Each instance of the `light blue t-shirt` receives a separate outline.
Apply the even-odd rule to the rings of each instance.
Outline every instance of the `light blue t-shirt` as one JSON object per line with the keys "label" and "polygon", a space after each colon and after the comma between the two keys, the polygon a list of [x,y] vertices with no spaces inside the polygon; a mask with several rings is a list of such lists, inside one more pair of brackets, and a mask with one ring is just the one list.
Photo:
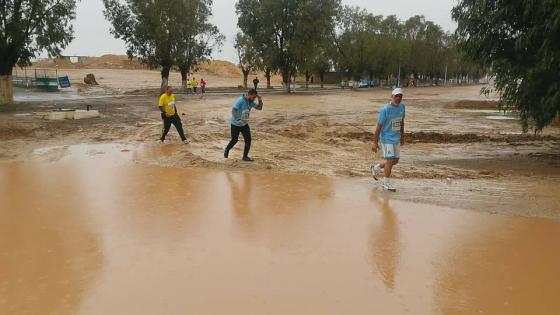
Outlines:
{"label": "light blue t-shirt", "polygon": [[402,123],[405,116],[405,104],[401,102],[398,106],[394,105],[390,103],[385,104],[379,111],[378,124],[382,125],[380,136],[381,143],[386,144],[400,144],[401,133],[400,132]]}
{"label": "light blue t-shirt", "polygon": [[[230,120],[231,124],[235,126],[242,127],[248,124],[251,108],[255,108],[259,105],[252,101],[246,99],[245,94],[237,99],[233,106],[232,112],[232,116]],[[241,119],[241,124],[237,121]]]}

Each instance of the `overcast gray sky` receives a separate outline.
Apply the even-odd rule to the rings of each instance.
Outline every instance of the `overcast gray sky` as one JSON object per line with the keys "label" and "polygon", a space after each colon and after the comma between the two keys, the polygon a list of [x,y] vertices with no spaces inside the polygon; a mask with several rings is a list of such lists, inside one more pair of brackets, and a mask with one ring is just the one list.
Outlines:
{"label": "overcast gray sky", "polygon": [[[102,12],[103,8],[102,0],[83,0],[78,4],[77,18],[74,22],[75,34],[75,39],[62,54],[69,55],[97,56],[105,54],[125,54],[124,42],[116,39],[109,33],[110,25],[105,19]],[[424,15],[428,19],[442,26],[444,30],[451,31],[455,30],[455,23],[451,20],[450,12],[457,0],[342,0],[343,4],[359,6],[375,14],[387,15],[396,14],[402,21],[414,15]],[[235,0],[214,0],[213,17],[213,22],[227,38],[221,52],[217,52],[213,55],[213,59],[235,61],[236,57],[233,47],[233,40],[237,30],[237,18],[235,12]]]}

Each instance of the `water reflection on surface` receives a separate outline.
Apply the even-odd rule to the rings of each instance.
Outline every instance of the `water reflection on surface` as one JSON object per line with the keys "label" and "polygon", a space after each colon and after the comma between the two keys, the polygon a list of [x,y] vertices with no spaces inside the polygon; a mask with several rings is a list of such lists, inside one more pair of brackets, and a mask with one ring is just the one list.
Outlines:
{"label": "water reflection on surface", "polygon": [[[372,314],[471,314],[479,312],[490,314],[559,314],[560,304],[556,296],[560,289],[559,256],[560,224],[544,220],[497,216],[394,201],[387,195],[359,182],[321,177],[234,173],[196,169],[182,169],[147,166],[127,162],[141,154],[118,148],[112,153],[74,156],[57,163],[0,162],[0,314]],[[117,161],[112,154],[126,155]]]}

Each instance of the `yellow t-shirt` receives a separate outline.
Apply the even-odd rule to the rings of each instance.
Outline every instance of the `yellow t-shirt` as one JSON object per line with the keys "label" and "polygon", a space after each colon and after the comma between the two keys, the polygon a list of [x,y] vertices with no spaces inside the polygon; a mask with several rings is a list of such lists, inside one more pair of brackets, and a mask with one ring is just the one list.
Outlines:
{"label": "yellow t-shirt", "polygon": [[198,80],[194,79],[196,80],[192,80],[191,85],[192,83],[192,87],[197,87],[199,83]]}
{"label": "yellow t-shirt", "polygon": [[166,113],[170,115],[175,115],[176,111],[176,98],[174,94],[172,94],[169,96],[165,93],[160,96],[159,103],[159,107],[162,107],[165,112]]}

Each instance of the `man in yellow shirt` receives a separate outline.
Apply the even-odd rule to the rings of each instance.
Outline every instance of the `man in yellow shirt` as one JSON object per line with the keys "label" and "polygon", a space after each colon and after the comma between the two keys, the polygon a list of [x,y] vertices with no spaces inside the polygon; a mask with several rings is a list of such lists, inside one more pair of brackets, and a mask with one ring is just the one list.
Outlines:
{"label": "man in yellow shirt", "polygon": [[187,138],[184,133],[181,120],[177,112],[176,103],[176,98],[172,91],[172,87],[168,86],[165,93],[160,96],[159,103],[159,107],[164,126],[162,135],[160,139],[161,143],[165,143],[165,138],[172,124],[174,125],[182,140],[184,144],[187,144],[188,142]]}
{"label": "man in yellow shirt", "polygon": [[197,88],[199,83],[197,79],[193,77],[192,82],[191,80],[191,84],[193,89],[193,94],[197,95]]}
{"label": "man in yellow shirt", "polygon": [[192,79],[188,79],[187,82],[187,95],[192,94]]}

